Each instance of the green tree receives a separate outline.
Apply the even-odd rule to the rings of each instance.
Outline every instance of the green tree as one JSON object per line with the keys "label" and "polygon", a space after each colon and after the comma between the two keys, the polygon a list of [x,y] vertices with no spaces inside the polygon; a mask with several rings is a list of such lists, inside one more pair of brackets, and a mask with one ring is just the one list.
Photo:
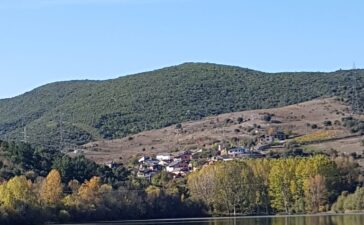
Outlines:
{"label": "green tree", "polygon": [[296,180],[295,169],[296,161],[293,159],[283,159],[279,160],[272,160],[272,166],[269,177],[269,193],[271,197],[271,203],[273,208],[280,212],[284,212],[288,214],[292,213],[294,202],[294,197],[296,185]]}

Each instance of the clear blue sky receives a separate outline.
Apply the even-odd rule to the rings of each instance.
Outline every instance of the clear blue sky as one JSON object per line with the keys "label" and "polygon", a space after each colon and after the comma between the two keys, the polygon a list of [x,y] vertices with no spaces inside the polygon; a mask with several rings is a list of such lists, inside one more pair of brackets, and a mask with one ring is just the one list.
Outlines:
{"label": "clear blue sky", "polygon": [[307,0],[303,1],[281,0],[151,0],[0,0],[0,75],[1,79],[0,98],[15,96],[43,84],[53,81],[75,79],[105,79],[187,62],[208,62],[237,65],[270,72],[281,71],[330,71],[342,68],[351,68],[355,60],[357,67],[364,67],[364,0]]}

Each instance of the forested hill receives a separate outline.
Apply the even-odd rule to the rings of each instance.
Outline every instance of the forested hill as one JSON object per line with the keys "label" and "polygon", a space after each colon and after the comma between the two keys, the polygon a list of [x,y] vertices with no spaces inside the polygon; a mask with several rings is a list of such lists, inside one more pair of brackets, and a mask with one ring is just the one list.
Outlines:
{"label": "forested hill", "polygon": [[[362,104],[364,97],[364,70],[346,71],[342,70],[329,73],[312,72],[286,73],[266,73],[237,67],[212,64],[190,63],[180,65],[106,81],[73,81],[53,83],[38,88],[15,98],[0,100],[0,138],[8,140],[21,140],[25,138],[29,143],[40,144],[52,148],[58,148],[70,144],[82,144],[94,139],[122,137],[132,133],[166,126],[188,120],[196,120],[205,116],[250,109],[269,108],[297,103],[323,96],[339,96],[349,100],[358,99]],[[353,83],[356,83],[357,96],[353,90]]]}

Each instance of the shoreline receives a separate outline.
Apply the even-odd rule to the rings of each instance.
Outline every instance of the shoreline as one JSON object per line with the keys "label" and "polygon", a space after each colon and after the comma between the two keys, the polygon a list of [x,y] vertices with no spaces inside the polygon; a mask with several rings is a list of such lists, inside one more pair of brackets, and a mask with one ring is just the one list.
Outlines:
{"label": "shoreline", "polygon": [[244,216],[238,216],[208,217],[186,218],[178,218],[156,219],[125,220],[107,221],[92,221],[88,222],[70,223],[58,224],[60,223],[46,223],[46,225],[81,225],[88,224],[92,225],[99,224],[140,224],[144,223],[163,222],[177,222],[184,221],[188,222],[197,221],[222,220],[233,219],[248,219],[271,218],[282,218],[305,217],[309,217],[332,216],[337,216],[364,215],[364,210],[359,212],[337,213],[329,212],[325,213],[307,214],[280,215],[279,214],[275,215],[266,215]]}

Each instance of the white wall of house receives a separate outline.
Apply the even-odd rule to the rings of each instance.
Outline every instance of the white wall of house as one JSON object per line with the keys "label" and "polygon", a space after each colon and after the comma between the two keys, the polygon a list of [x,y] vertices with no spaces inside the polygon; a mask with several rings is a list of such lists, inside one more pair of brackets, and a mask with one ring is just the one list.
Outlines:
{"label": "white wall of house", "polygon": [[141,158],[137,161],[140,163],[145,161],[147,159],[144,157]]}
{"label": "white wall of house", "polygon": [[174,167],[167,166],[166,169],[167,172],[173,172],[174,171]]}
{"label": "white wall of house", "polygon": [[171,155],[157,155],[156,158],[157,160],[164,161],[171,160],[172,156],[171,158]]}

